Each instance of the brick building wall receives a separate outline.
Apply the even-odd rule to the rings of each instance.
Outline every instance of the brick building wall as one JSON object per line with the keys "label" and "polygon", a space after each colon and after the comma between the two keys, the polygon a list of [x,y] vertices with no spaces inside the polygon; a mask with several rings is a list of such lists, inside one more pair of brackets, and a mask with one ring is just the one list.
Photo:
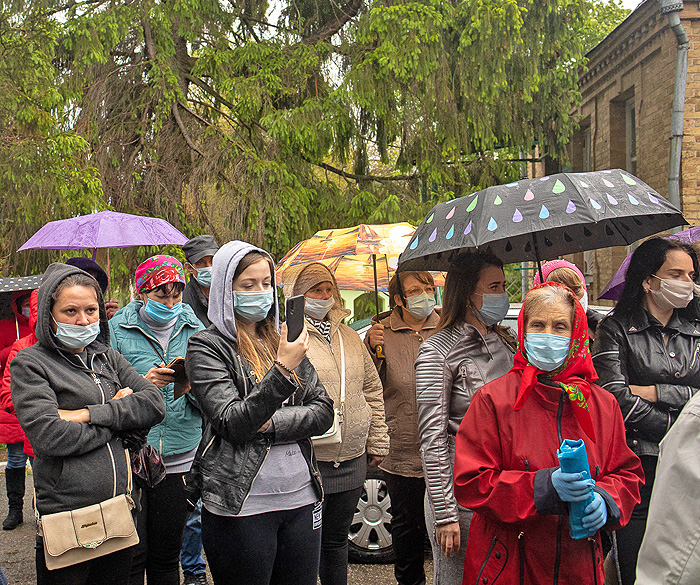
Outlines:
{"label": "brick building wall", "polygon": [[[657,1],[647,0],[597,46],[589,52],[587,69],[580,77],[581,104],[576,113],[581,117],[580,127],[570,142],[570,154],[573,171],[623,168],[636,175],[664,196],[668,196],[668,175],[671,121],[677,52],[675,35],[668,25],[667,17],[659,13]],[[686,3],[681,19],[690,39],[681,176],[682,209],[691,226],[700,224],[700,105],[696,106],[700,99],[700,11],[697,4]],[[571,259],[583,270],[591,284],[589,295],[594,300],[631,249],[626,246],[573,255]]]}

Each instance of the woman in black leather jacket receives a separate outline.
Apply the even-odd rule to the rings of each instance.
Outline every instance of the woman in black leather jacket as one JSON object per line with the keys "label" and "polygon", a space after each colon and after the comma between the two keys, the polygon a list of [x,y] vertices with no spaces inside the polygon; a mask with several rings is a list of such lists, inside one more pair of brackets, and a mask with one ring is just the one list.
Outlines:
{"label": "woman in black leather jacket", "polygon": [[658,456],[660,442],[685,404],[700,388],[700,312],[694,294],[694,286],[699,272],[697,255],[691,247],[673,240],[653,238],[638,246],[631,259],[622,296],[611,315],[602,320],[598,327],[593,354],[593,361],[599,376],[598,384],[612,393],[619,402],[625,422],[628,445],[641,459],[647,481],[641,490],[642,501],[636,506],[629,524],[617,532],[618,552],[623,585],[634,584],[637,557],[644,533]]}
{"label": "woman in black leather jacket", "polygon": [[199,454],[185,483],[201,482],[202,518],[202,540],[215,584],[262,585],[273,584],[316,585],[321,539],[321,482],[310,439],[330,428],[333,418],[332,403],[306,356],[309,335],[305,331],[292,343],[286,341],[286,326],[278,333],[278,305],[272,260],[268,253],[244,242],[228,242],[214,256],[208,314],[213,325],[190,338],[186,360],[191,390],[202,410],[207,425]]}

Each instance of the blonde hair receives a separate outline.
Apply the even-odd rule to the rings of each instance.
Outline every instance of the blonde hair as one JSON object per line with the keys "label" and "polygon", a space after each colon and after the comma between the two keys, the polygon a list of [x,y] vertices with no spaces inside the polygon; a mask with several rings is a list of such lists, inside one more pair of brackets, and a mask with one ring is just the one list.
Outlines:
{"label": "blonde hair", "polygon": [[575,304],[575,297],[572,290],[558,286],[541,286],[541,287],[531,290],[526,297],[525,301],[522,308],[525,328],[531,316],[553,306],[568,306],[571,311],[571,319],[573,323]]}

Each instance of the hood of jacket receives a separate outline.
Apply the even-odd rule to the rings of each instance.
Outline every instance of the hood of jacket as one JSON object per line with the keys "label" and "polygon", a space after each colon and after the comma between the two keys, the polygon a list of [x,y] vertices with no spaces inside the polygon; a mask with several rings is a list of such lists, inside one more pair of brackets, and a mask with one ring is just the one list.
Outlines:
{"label": "hood of jacket", "polygon": [[[297,282],[305,270],[312,266],[323,266],[328,272],[329,280],[332,284],[333,288],[332,295],[335,300],[335,304],[328,313],[327,318],[332,323],[331,331],[335,330],[343,320],[351,314],[350,310],[344,308],[343,302],[337,282],[331,271],[324,265],[318,262],[312,262],[291,267],[286,270],[283,277],[284,281],[283,288],[285,299],[295,296],[295,289]],[[305,294],[307,291],[298,294]]]}
{"label": "hood of jacket", "polygon": [[29,325],[33,332],[36,330],[37,316],[37,307],[38,289],[36,289],[31,292],[30,301],[30,308]]}
{"label": "hood of jacket", "polygon": [[[212,284],[210,290],[208,313],[208,317],[221,333],[233,341],[237,341],[237,333],[232,286],[236,269],[244,256],[251,252],[256,251],[268,257],[274,266],[274,262],[268,252],[249,243],[235,240],[223,245],[214,256],[212,268]],[[279,330],[279,316],[278,295],[276,283],[276,276],[273,269],[272,273],[273,305],[275,328]]]}
{"label": "hood of jacket", "polygon": [[[80,269],[60,263],[53,263],[47,268],[37,295],[37,311],[35,331],[39,343],[45,346],[56,350],[63,349],[58,343],[51,326],[52,318],[51,310],[52,306],[52,295],[64,279],[74,274],[82,274],[93,278],[89,274]],[[109,328],[102,294],[99,292],[97,300],[99,305],[100,321],[100,332],[96,341],[109,347]]]}
{"label": "hood of jacket", "polygon": [[28,319],[21,314],[18,304],[19,299],[23,298],[32,291],[23,290],[21,291],[14,291],[11,296],[11,309],[14,315],[20,324],[25,325],[28,323]]}

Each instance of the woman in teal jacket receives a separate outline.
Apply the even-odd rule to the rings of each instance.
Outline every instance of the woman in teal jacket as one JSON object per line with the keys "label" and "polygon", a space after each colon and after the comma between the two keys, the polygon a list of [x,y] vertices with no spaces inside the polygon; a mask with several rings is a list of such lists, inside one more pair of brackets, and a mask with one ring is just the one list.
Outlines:
{"label": "woman in teal jacket", "polygon": [[135,280],[136,290],[140,297],[117,312],[110,321],[112,347],[124,355],[137,371],[161,389],[166,405],[166,416],[161,423],[151,428],[148,437],[148,443],[161,451],[167,472],[166,477],[155,488],[142,488],[141,507],[137,517],[140,541],[135,552],[130,585],[143,585],[145,569],[149,585],[179,585],[179,557],[185,525],[189,514],[183,489],[182,476],[189,470],[202,435],[202,419],[189,394],[174,399],[173,371],[165,367],[173,358],[185,356],[189,337],[204,328],[190,307],[182,302],[182,295],[185,285],[184,269],[178,260],[170,256],[158,255],[148,259],[137,268]]}

